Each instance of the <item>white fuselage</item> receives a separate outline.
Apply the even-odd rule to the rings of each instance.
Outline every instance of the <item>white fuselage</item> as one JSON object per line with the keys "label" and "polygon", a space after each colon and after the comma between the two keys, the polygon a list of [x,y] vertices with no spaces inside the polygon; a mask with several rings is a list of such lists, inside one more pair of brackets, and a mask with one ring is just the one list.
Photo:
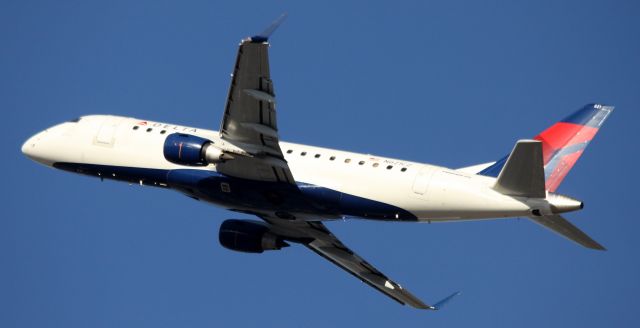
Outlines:
{"label": "white fuselage", "polygon": [[[494,178],[431,165],[369,155],[285,142],[281,142],[280,146],[294,178],[297,183],[325,188],[353,198],[383,204],[406,211],[419,221],[437,221],[528,216],[534,208],[549,213],[549,204],[543,199],[531,199],[506,196],[492,189]],[[102,178],[118,178],[118,170],[109,171],[110,167],[121,167],[168,172],[175,170],[202,170],[215,172],[216,168],[213,164],[201,167],[187,167],[168,162],[163,155],[163,143],[169,134],[178,132],[197,136],[215,141],[220,139],[218,132],[214,131],[114,116],[93,115],[83,117],[77,122],[66,122],[47,129],[31,137],[23,146],[23,152],[33,159],[48,166],[63,163],[99,165],[101,171],[94,171]],[[171,183],[163,180],[154,181],[147,176],[134,177],[136,170],[130,172],[126,180],[130,182],[139,180],[140,184],[172,188]],[[235,206],[224,200],[204,199],[224,207],[239,210],[262,211],[249,206]],[[343,212],[340,216],[353,216],[368,217],[366,209],[360,212]],[[382,217],[371,216],[376,219],[403,219],[397,214],[390,213]],[[75,172],[88,174],[78,167]]]}

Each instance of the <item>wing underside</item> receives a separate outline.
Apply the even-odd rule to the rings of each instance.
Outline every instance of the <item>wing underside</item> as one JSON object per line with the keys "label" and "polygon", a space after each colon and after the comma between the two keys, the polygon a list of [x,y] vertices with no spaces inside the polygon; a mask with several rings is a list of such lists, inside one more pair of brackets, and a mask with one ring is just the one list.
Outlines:
{"label": "wing underside", "polygon": [[381,292],[399,303],[421,309],[436,309],[424,303],[400,285],[389,278],[347,247],[332,233],[321,222],[301,221],[288,221],[279,219],[262,217],[264,220],[271,224],[277,233],[304,244],[308,248],[337,266],[348,272],[358,279]]}
{"label": "wing underside", "polygon": [[270,76],[268,53],[269,45],[264,38],[257,38],[258,42],[249,37],[240,43],[234,68],[230,87],[220,130],[221,139],[245,151],[250,156],[242,156],[228,162],[217,165],[216,170],[220,172],[231,176],[254,180],[291,183],[296,183],[279,146],[279,141],[276,117],[276,101],[273,83]]}

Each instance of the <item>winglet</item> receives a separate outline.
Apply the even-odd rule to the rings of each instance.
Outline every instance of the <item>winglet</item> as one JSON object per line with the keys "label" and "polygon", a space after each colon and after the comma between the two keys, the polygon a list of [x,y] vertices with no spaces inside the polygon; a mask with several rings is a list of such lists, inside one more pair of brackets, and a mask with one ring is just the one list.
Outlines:
{"label": "winglet", "polygon": [[270,37],[273,33],[282,23],[287,17],[288,14],[286,12],[281,15],[275,20],[263,31],[259,34],[251,37],[249,38],[251,42],[256,43],[260,43],[267,42]]}
{"label": "winglet", "polygon": [[450,301],[455,297],[461,294],[460,290],[456,292],[443,299],[431,306],[430,307],[431,310],[439,310]]}

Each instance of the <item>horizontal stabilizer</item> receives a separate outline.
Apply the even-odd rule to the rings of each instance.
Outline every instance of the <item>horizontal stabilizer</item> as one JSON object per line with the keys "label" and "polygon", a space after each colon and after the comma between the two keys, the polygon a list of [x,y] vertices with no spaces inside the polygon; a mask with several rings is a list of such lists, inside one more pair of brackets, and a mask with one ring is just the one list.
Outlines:
{"label": "horizontal stabilizer", "polygon": [[598,250],[606,250],[605,248],[574,225],[559,215],[547,215],[549,216],[530,217],[530,219],[539,224],[585,247]]}
{"label": "horizontal stabilizer", "polygon": [[540,141],[534,140],[519,140],[510,154],[499,175],[493,188],[497,191],[506,195],[533,198],[545,198],[546,194],[545,189],[545,181],[542,152],[542,145]]}

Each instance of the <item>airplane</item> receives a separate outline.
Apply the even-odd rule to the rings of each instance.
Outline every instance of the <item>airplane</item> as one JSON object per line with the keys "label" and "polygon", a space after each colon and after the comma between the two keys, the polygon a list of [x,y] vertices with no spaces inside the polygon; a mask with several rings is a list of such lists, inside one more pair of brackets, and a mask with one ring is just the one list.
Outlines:
{"label": "airplane", "polygon": [[396,159],[286,142],[279,139],[276,115],[276,98],[268,61],[269,37],[283,19],[284,15],[262,33],[240,41],[222,121],[218,131],[111,115],[88,115],[53,126],[30,137],[22,146],[22,151],[28,158],[50,167],[83,175],[174,190],[194,199],[214,204],[232,211],[256,216],[261,220],[229,219],[221,223],[218,242],[230,250],[252,253],[283,249],[293,243],[301,244],[397,302],[420,309],[438,310],[460,292],[455,293],[431,305],[425,303],[356,254],[327,229],[323,221],[353,218],[394,222],[438,222],[525,217],[587,248],[602,250],[606,249],[560,215],[582,209],[584,204],[579,200],[557,193],[557,189],[614,108],[600,104],[588,104],[530,139],[518,140],[509,154],[496,161],[457,169]]}

